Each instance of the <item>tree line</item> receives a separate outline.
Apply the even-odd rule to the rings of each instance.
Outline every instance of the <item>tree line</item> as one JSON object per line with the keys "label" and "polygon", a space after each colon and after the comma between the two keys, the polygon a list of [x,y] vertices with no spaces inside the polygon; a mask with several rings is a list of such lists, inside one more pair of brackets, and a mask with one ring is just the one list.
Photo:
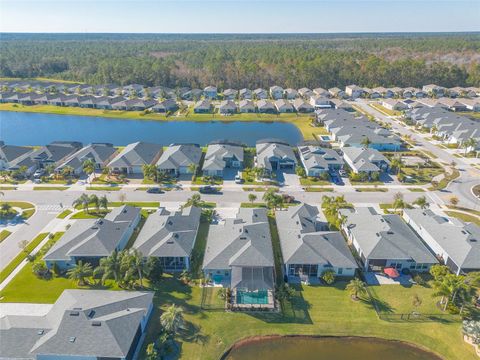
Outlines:
{"label": "tree line", "polygon": [[[157,86],[202,88],[213,84],[220,88],[267,87],[276,84],[285,87],[340,87],[353,83],[368,87],[383,86],[419,86],[429,83],[436,83],[445,87],[462,86],[480,86],[480,65],[472,54],[480,52],[480,34],[446,35],[401,35],[393,36],[369,35],[347,35],[327,36],[301,35],[241,36],[187,35],[183,36],[121,35],[110,36],[99,34],[85,37],[70,35],[18,35],[2,36],[2,51],[0,55],[0,76],[26,78],[43,77],[84,82],[94,84],[124,84],[137,83],[149,86]],[[453,53],[463,59],[458,63],[446,59]]]}

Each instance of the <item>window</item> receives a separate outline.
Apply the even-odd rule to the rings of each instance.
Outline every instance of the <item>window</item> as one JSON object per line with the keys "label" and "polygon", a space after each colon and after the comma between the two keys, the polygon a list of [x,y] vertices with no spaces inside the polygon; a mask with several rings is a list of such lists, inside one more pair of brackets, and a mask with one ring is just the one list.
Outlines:
{"label": "window", "polygon": [[342,275],[343,273],[343,268],[338,268],[337,273],[339,274],[337,275]]}

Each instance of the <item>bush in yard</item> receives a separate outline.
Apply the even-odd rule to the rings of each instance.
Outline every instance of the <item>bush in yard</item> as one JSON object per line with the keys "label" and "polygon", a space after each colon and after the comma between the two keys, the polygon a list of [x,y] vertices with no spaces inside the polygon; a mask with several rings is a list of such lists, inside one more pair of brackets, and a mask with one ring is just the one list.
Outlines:
{"label": "bush in yard", "polygon": [[32,270],[35,275],[39,278],[40,278],[44,279],[48,277],[50,273],[47,267],[43,261],[37,261],[39,262],[35,262],[32,266]]}
{"label": "bush in yard", "polygon": [[330,285],[334,283],[335,281],[335,272],[332,270],[326,270],[322,273],[321,278],[327,285]]}

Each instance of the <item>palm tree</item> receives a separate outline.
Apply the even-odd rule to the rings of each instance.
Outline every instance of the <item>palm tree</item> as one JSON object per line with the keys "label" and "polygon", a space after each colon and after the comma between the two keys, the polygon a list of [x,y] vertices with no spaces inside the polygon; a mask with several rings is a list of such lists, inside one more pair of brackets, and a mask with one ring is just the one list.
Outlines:
{"label": "palm tree", "polygon": [[366,286],[364,282],[357,278],[354,278],[347,284],[346,289],[351,292],[352,299],[357,300],[358,300],[358,295],[363,294],[367,292]]}
{"label": "palm tree", "polygon": [[76,207],[80,205],[84,208],[82,209],[88,213],[89,209],[90,199],[88,195],[84,194],[83,193],[80,197],[75,200],[72,204],[75,208]]}
{"label": "palm tree", "polygon": [[143,278],[146,271],[146,264],[144,260],[144,258],[141,252],[136,249],[134,249],[130,254],[131,258],[131,262],[133,266],[137,273],[141,288],[142,286],[143,288]]}
{"label": "palm tree", "polygon": [[99,199],[97,195],[93,194],[89,196],[89,203],[95,206],[96,210],[98,211],[100,207],[99,204]]}
{"label": "palm tree", "polygon": [[62,176],[66,177],[64,178],[71,176],[74,172],[74,168],[70,166],[65,166],[64,168],[63,166],[61,173],[62,171]]}
{"label": "palm tree", "polygon": [[80,260],[74,268],[68,270],[67,274],[70,279],[74,281],[79,285],[81,286],[85,285],[85,278],[91,276],[93,272],[92,267],[90,263],[84,263]]}
{"label": "palm tree", "polygon": [[106,211],[107,211],[108,207],[108,200],[106,196],[104,195],[98,199],[98,206]]}
{"label": "palm tree", "polygon": [[401,157],[394,157],[391,162],[391,168],[394,169],[397,174],[401,172],[401,167],[403,166],[403,162]]}
{"label": "palm tree", "polygon": [[101,258],[99,266],[95,270],[95,274],[102,274],[101,282],[102,284],[108,279],[113,278],[117,284],[120,282],[121,276],[121,257],[119,253],[115,250],[111,255],[105,258]]}
{"label": "palm tree", "polygon": [[187,168],[188,172],[194,175],[196,175],[197,167],[197,165],[193,163],[192,163],[190,164],[189,164]]}
{"label": "palm tree", "polygon": [[201,198],[200,194],[193,194],[182,207],[185,208],[190,206],[201,207],[203,202],[201,199]]}
{"label": "palm tree", "polygon": [[173,304],[168,307],[165,311],[160,317],[160,322],[165,332],[172,336],[182,327],[184,322],[183,313],[183,309]]}
{"label": "palm tree", "polygon": [[362,139],[361,144],[362,145],[366,148],[369,148],[369,146],[371,143],[370,139],[368,137],[364,137],[366,138]]}
{"label": "palm tree", "polygon": [[93,178],[95,181],[95,164],[93,160],[91,159],[86,159],[83,163],[83,171],[89,176],[93,174]]}
{"label": "palm tree", "polygon": [[428,208],[429,206],[429,202],[428,204],[426,197],[424,196],[422,196],[418,198],[412,203],[416,205],[417,205],[422,209]]}
{"label": "palm tree", "polygon": [[469,148],[474,149],[475,149],[477,145],[477,141],[473,138],[470,138],[467,140],[462,144],[464,149],[465,149],[465,153],[464,154],[466,155]]}

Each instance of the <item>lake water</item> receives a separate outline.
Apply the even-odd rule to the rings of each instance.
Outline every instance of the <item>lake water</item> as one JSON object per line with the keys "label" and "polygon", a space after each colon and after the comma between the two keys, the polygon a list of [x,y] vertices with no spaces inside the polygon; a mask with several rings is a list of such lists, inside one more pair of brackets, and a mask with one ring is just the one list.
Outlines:
{"label": "lake water", "polygon": [[84,143],[97,142],[109,142],[119,146],[138,141],[159,143],[164,145],[176,142],[191,142],[203,145],[207,144],[213,140],[224,139],[239,141],[248,145],[254,145],[257,140],[265,138],[278,138],[295,145],[302,141],[302,136],[297,127],[289,123],[243,122],[223,122],[217,121],[205,122],[172,121],[166,122],[142,120],[115,119],[111,118],[14,112],[0,111],[0,139],[8,144],[23,145],[42,145],[57,140],[71,140],[80,141]]}
{"label": "lake water", "polygon": [[253,342],[242,344],[237,347],[232,349],[229,354],[224,356],[222,360],[252,360],[256,359],[269,360],[289,360],[293,359],[306,360],[344,360],[348,359],[369,360],[442,360],[433,354],[403,343],[378,339],[365,338],[319,337],[321,338],[309,337],[277,337],[263,339]]}

